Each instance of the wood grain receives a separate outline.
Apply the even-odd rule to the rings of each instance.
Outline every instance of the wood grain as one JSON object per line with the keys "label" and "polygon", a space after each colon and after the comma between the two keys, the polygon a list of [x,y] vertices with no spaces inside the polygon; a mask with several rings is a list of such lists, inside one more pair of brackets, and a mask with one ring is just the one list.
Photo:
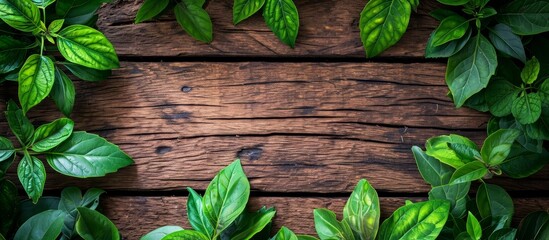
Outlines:
{"label": "wood grain", "polygon": [[[117,225],[124,239],[137,239],[148,232],[165,225],[177,225],[189,229],[186,211],[186,197],[138,197],[108,197],[102,201],[103,210],[110,219]],[[255,210],[263,206],[276,207],[277,213],[274,223],[274,229],[278,230],[281,226],[285,226],[300,234],[315,234],[313,219],[313,208],[327,208],[337,213],[339,219],[343,216],[341,214],[347,198],[331,198],[321,197],[317,198],[305,197],[251,197],[249,206],[249,210]],[[516,226],[520,220],[530,212],[549,209],[549,198],[514,198],[516,211],[513,223]],[[395,210],[404,204],[405,198],[381,198],[380,202],[382,213],[382,219],[386,218]],[[415,201],[425,200],[421,198],[406,198]]]}
{"label": "wood grain", "polygon": [[[260,12],[251,18],[236,26],[232,25],[232,0],[210,0],[206,8],[212,19],[214,31],[214,41],[208,45],[194,40],[186,35],[170,13],[156,21],[133,24],[134,18],[143,0],[120,0],[101,8],[99,27],[114,44],[119,55],[137,57],[271,57],[336,58],[359,58],[364,59],[365,55],[360,38],[358,25],[360,13],[366,2],[357,0],[303,0],[295,1],[299,12],[300,20],[300,29],[295,50],[281,43],[268,28],[264,22]],[[382,54],[383,57],[423,57],[425,45],[432,30],[437,26],[437,22],[426,13],[438,6],[434,0],[421,2],[418,13],[413,13],[410,21],[408,30],[399,43]]]}
{"label": "wood grain", "polygon": [[[204,189],[215,173],[238,157],[242,158],[244,167],[255,190],[269,192],[350,192],[359,179],[366,178],[379,190],[387,192],[427,192],[429,187],[420,177],[410,151],[411,146],[424,144],[425,140],[433,136],[452,133],[464,134],[480,143],[485,136],[484,131],[487,116],[468,109],[456,109],[446,96],[447,89],[443,82],[444,64],[324,63],[230,62],[144,63],[126,63],[110,80],[95,84],[91,83],[78,84],[76,111],[73,115],[77,128],[98,133],[119,145],[135,159],[136,164],[104,178],[75,181],[79,184],[110,189],[142,191],[180,190],[188,186]],[[516,181],[499,180],[511,190],[547,190],[549,186],[538,183],[548,177],[547,171],[535,177]],[[45,105],[31,111],[35,123],[43,122],[59,114],[52,106]],[[73,184],[75,179],[48,174],[47,189],[56,189]],[[2,122],[3,132],[7,133],[6,125]]]}

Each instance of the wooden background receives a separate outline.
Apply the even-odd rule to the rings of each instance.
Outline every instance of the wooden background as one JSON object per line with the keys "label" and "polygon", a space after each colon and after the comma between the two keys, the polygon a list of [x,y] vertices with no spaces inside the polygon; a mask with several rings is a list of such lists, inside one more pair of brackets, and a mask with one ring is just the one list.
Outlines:
{"label": "wooden background", "polygon": [[[77,102],[73,116],[77,129],[94,132],[117,144],[135,159],[136,164],[103,178],[80,180],[61,176],[48,168],[47,193],[55,194],[65,186],[99,187],[109,191],[101,206],[119,228],[124,239],[135,239],[151,230],[166,224],[189,227],[185,214],[186,186],[202,191],[217,172],[236,158],[241,158],[252,187],[251,210],[264,205],[277,207],[276,228],[285,225],[299,233],[314,233],[312,212],[314,208],[327,207],[340,213],[348,196],[359,179],[366,178],[379,192],[384,218],[403,203],[405,199],[423,200],[430,188],[420,177],[410,150],[413,145],[423,145],[427,138],[437,135],[455,133],[467,136],[479,143],[484,139],[488,116],[469,109],[456,109],[446,96],[447,88],[444,82],[445,61],[422,58],[428,35],[438,24],[426,14],[435,5],[426,1],[412,17],[408,31],[399,43],[375,59],[365,59],[359,35],[358,20],[365,1],[357,0],[297,0],[301,23],[296,49],[284,45],[268,30],[259,14],[237,26],[232,26],[232,0],[210,0],[206,8],[214,24],[214,42],[209,45],[194,41],[183,32],[172,16],[163,17],[157,21],[134,25],[133,19],[142,0],[120,0],[101,9],[99,26],[114,44],[121,59],[121,68],[107,81],[96,83],[77,83]],[[502,177],[490,181],[506,188],[514,198],[517,210],[516,222],[528,212],[549,208],[548,168],[527,179],[513,180]],[[59,114],[50,102],[30,112],[35,123],[51,120]],[[9,134],[3,119],[0,124],[1,134]]]}

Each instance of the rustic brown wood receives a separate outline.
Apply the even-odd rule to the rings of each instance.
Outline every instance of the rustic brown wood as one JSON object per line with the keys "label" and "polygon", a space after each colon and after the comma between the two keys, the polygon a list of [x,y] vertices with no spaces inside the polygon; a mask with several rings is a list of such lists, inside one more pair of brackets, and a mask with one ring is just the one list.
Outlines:
{"label": "rustic brown wood", "polygon": [[[119,54],[123,56],[148,57],[159,57],[163,56],[178,57],[228,57],[232,56],[271,57],[299,57],[312,58],[323,57],[346,58],[364,58],[365,54],[361,42],[358,25],[360,13],[366,2],[357,0],[300,0],[296,2],[300,17],[300,30],[295,50],[282,44],[266,26],[260,13],[236,26],[232,25],[232,6],[233,0],[210,0],[206,9],[212,18],[214,30],[214,42],[208,45],[194,40],[185,33],[170,14],[156,21],[137,24],[133,24],[135,15],[143,0],[122,0],[105,6],[100,12],[101,17],[99,27],[114,44]],[[381,55],[385,57],[423,57],[425,45],[432,30],[437,26],[437,22],[426,14],[437,5],[433,1],[422,1],[417,13],[413,13],[408,30],[399,43]]]}
{"label": "rustic brown wood", "polygon": [[[467,109],[455,109],[446,96],[447,89],[443,82],[444,64],[322,63],[279,63],[257,62],[221,63],[123,63],[124,68],[116,72],[112,78],[105,82],[78,84],[78,101],[73,116],[77,128],[99,133],[120,146],[135,158],[136,164],[104,178],[76,181],[80,185],[137,191],[178,190],[188,186],[204,189],[215,173],[238,157],[243,158],[243,164],[255,190],[270,192],[350,192],[359,178],[367,178],[378,190],[390,192],[427,192],[429,188],[420,177],[410,151],[411,145],[422,145],[430,137],[443,134],[458,133],[468,136],[479,142],[484,138],[486,115]],[[538,177],[503,182],[509,190],[548,190],[548,185],[538,183],[549,175],[545,172]],[[36,122],[42,122],[59,113],[51,106],[45,105],[30,112]],[[57,189],[74,183],[75,179],[48,175],[47,189]]]}
{"label": "rustic brown wood", "polygon": [[[190,228],[186,215],[186,197],[109,197],[101,201],[105,213],[118,227],[124,239],[136,239],[150,231],[165,225],[174,225],[181,226],[186,229]],[[327,208],[337,213],[339,219],[347,198],[326,198],[296,197],[292,198],[284,197],[251,197],[249,209],[254,210],[262,206],[275,207],[278,212],[274,222],[274,229],[278,229],[283,225],[301,234],[315,234],[313,219],[313,208]],[[530,212],[549,209],[549,198],[517,198],[513,200],[516,208],[514,223],[515,227],[520,220]],[[382,210],[382,219],[386,218],[396,209],[404,204],[404,199],[421,202],[422,198],[381,198],[380,202]]]}

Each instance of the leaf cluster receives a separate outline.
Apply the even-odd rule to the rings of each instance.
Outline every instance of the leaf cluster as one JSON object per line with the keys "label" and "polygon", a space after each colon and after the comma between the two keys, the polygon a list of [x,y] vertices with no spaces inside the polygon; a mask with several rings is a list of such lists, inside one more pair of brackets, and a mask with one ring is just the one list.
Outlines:
{"label": "leaf cluster", "polygon": [[[51,97],[61,112],[68,117],[72,111],[75,100],[75,92],[74,85],[69,77],[65,74],[67,70],[80,79],[88,81],[100,81],[110,75],[112,69],[119,67],[119,60],[112,45],[106,37],[94,27],[98,17],[96,13],[100,6],[111,0],[85,0],[81,1],[65,0],[1,0],[0,5],[0,58],[0,82],[13,81],[18,83],[18,95],[24,114],[47,97]],[[60,54],[64,60],[58,60]]]}

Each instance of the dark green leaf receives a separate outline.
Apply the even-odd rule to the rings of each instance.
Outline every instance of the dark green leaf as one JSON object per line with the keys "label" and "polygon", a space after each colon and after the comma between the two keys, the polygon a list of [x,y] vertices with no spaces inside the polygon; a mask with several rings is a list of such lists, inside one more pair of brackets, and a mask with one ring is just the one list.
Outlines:
{"label": "dark green leaf", "polygon": [[36,157],[25,154],[18,166],[17,173],[19,179],[24,189],[33,202],[36,203],[41,196],[43,191],[46,178],[46,174],[44,166],[40,160]]}
{"label": "dark green leaf", "polygon": [[178,226],[165,226],[154,230],[141,237],[140,240],[160,240],[164,238],[166,236],[172,233],[177,232],[182,230],[184,229]]}
{"label": "dark green leaf", "polygon": [[182,230],[180,231],[174,232],[169,234],[165,236],[162,240],[209,240],[209,238],[208,238],[201,233],[196,231],[190,230]]}
{"label": "dark green leaf", "polygon": [[235,240],[249,240],[258,233],[262,231],[272,220],[276,212],[274,208],[268,208],[263,207],[256,212],[245,212],[238,217],[234,222],[235,229],[230,235],[228,239]]}
{"label": "dark green leaf", "polygon": [[449,16],[458,15],[458,14],[451,10],[443,8],[439,8],[430,12],[429,15],[439,21],[441,21]]}
{"label": "dark green leaf", "polygon": [[63,220],[65,216],[64,212],[57,210],[48,210],[35,215],[27,220],[19,229],[15,235],[14,239],[21,240],[35,240],[39,239],[44,240],[55,240],[60,235],[63,224]]}
{"label": "dark green leaf", "polygon": [[299,240],[299,238],[289,229],[283,226],[271,240]]}
{"label": "dark green leaf", "polygon": [[431,33],[430,37],[427,43],[425,51],[425,58],[446,58],[451,56],[458,52],[466,45],[470,38],[472,34],[472,30],[469,29],[465,35],[461,38],[447,43],[440,46],[434,46],[433,41],[433,33]]}
{"label": "dark green leaf", "polygon": [[32,54],[26,61],[19,73],[18,81],[19,85],[18,91],[19,99],[23,109],[23,113],[26,113],[31,108],[35,106],[48,96],[53,86],[55,79],[55,70],[53,61],[48,57],[43,56],[36,54]]}
{"label": "dark green leaf", "polygon": [[496,185],[488,184],[482,184],[479,188],[477,193],[476,200],[479,212],[482,218],[493,217],[493,218],[500,217],[508,217],[508,222],[505,226],[509,226],[512,216],[514,212],[514,207],[512,199],[504,189]]}
{"label": "dark green leaf", "polygon": [[517,99],[521,91],[521,89],[515,86],[509,82],[505,80],[498,78],[494,78],[487,87],[485,97],[491,113],[495,116],[500,117],[506,116],[511,114],[512,103]]}
{"label": "dark green leaf", "polygon": [[161,13],[166,9],[170,2],[169,0],[145,0],[143,4],[140,8],[137,14],[135,19],[135,23],[138,23],[152,19],[157,16]]}
{"label": "dark green leaf", "polygon": [[235,25],[248,18],[260,10],[263,5],[265,4],[265,0],[234,0],[233,11],[233,22]]}
{"label": "dark green leaf", "polygon": [[506,159],[510,152],[513,143],[521,133],[515,129],[500,129],[487,137],[485,141],[481,150],[482,160],[486,163],[491,166],[496,166],[502,163]]}
{"label": "dark green leaf", "polygon": [[481,18],[487,18],[493,16],[497,14],[497,12],[494,8],[488,7],[486,7],[481,10],[478,15],[480,19]]}
{"label": "dark green leaf", "polygon": [[293,1],[294,0],[267,0],[264,7],[263,16],[265,21],[267,25],[280,40],[287,45],[293,48],[295,47],[295,43],[297,38],[300,24],[298,11]]}
{"label": "dark green leaf", "polygon": [[487,112],[489,111],[489,107],[486,101],[485,96],[486,89],[484,89],[479,92],[468,99],[466,101],[463,106],[482,112]]}
{"label": "dark green leaf", "polygon": [[61,30],[58,34],[58,49],[65,59],[71,62],[87,67],[100,70],[107,70],[117,68],[119,67],[119,61],[113,46],[109,40],[99,31],[87,26],[79,25],[73,25]]}
{"label": "dark green leaf", "polygon": [[549,78],[547,79],[544,80],[544,81],[541,85],[539,89],[538,95],[539,94],[541,98],[543,103],[548,104],[549,104]]}
{"label": "dark green leaf", "polygon": [[542,106],[542,113],[540,117],[535,123],[531,124],[525,126],[526,130],[527,136],[526,138],[530,138],[538,140],[549,140],[549,103],[544,103]]}
{"label": "dark green leaf", "polygon": [[433,42],[434,46],[439,46],[453,40],[459,39],[463,37],[466,33],[469,28],[469,21],[459,15],[452,15],[442,20],[440,24],[434,32],[433,37]]}
{"label": "dark green leaf", "polygon": [[444,5],[457,6],[464,5],[470,1],[471,0],[436,0],[439,1],[441,3],[446,4]]}
{"label": "dark green leaf", "polygon": [[499,12],[498,19],[500,22],[510,26],[514,33],[521,35],[530,35],[537,34],[542,32],[549,31],[549,0],[514,0],[508,4]]}
{"label": "dark green leaf", "polygon": [[38,6],[44,8],[50,5],[56,1],[54,0],[31,0]]}
{"label": "dark green leaf", "polygon": [[380,218],[380,205],[377,193],[373,187],[365,179],[361,179],[358,183],[348,200],[343,211],[343,219],[348,222],[355,235],[365,240],[368,239],[375,239],[378,231]]}
{"label": "dark green leaf", "polygon": [[214,231],[213,238],[215,238],[233,222],[244,210],[250,194],[250,187],[249,182],[241,166],[240,160],[237,160],[219,172],[211,182],[206,190],[203,200],[203,206],[205,214],[212,224]]}
{"label": "dark green leaf", "polygon": [[450,184],[433,187],[429,193],[429,200],[448,200],[452,206],[450,206],[451,214],[456,218],[460,218],[464,216],[466,212],[467,195],[469,191],[470,187],[470,182],[463,182],[465,183]]}
{"label": "dark green leaf", "polygon": [[336,218],[335,213],[327,209],[314,209],[314,218],[315,228],[318,235],[321,239],[327,239],[350,240],[354,240],[353,232],[351,228],[346,220],[339,222]]}
{"label": "dark green leaf", "polygon": [[531,84],[533,83],[537,80],[539,72],[540,72],[540,64],[536,57],[534,56],[533,58],[526,62],[526,63],[521,73],[521,78],[525,84]]}
{"label": "dark green leaf", "polygon": [[118,230],[114,224],[106,217],[100,213],[94,210],[89,209],[84,207],[78,207],[77,210],[79,214],[78,219],[76,223],[76,230],[79,235],[85,240],[104,240],[102,239],[116,240],[120,239],[120,236]]}
{"label": "dark green leaf", "polygon": [[462,144],[474,149],[478,149],[478,146],[468,138],[461,136],[452,134],[450,135],[444,135],[428,139],[426,143],[426,154],[433,157],[446,164],[455,168],[459,168],[467,163],[476,160],[474,159],[461,158],[451,147],[450,149],[449,143],[456,144]]}
{"label": "dark green leaf", "polygon": [[20,202],[19,207],[19,215],[17,221],[17,225],[21,225],[36,214],[49,210],[58,210],[58,206],[59,204],[60,198],[56,197],[50,197],[46,196],[40,198],[38,202],[35,204],[30,200],[24,200]]}
{"label": "dark green leaf", "polygon": [[541,153],[532,152],[526,149],[519,144],[515,143],[512,147],[510,153],[505,162],[500,165],[501,170],[507,175],[513,178],[522,178],[527,177],[537,172],[543,168],[549,161],[549,152],[543,149]]}
{"label": "dark green leaf", "polygon": [[379,235],[379,239],[421,239],[425,240],[436,239],[447,221],[449,215],[450,203],[444,200],[430,200],[430,201],[415,203],[404,206],[398,209],[386,220],[382,223]]}
{"label": "dark green leaf", "polygon": [[541,97],[536,93],[528,93],[519,97],[513,101],[512,108],[511,110],[514,117],[522,124],[530,124],[536,122],[540,118],[542,110],[542,104]]}
{"label": "dark green leaf", "polygon": [[23,111],[19,109],[17,105],[14,101],[10,100],[7,105],[7,111],[5,112],[6,118],[8,122],[10,128],[17,138],[23,145],[30,144],[32,140],[34,132],[34,126],[30,122],[26,116],[24,115]]}
{"label": "dark green leaf", "polygon": [[0,179],[0,212],[2,213],[2,217],[0,219],[0,234],[7,235],[12,226],[15,222],[15,219],[17,215],[17,204],[19,200],[17,189],[15,185],[10,181],[6,179]]}
{"label": "dark green leaf", "polygon": [[195,39],[206,43],[210,43],[213,39],[213,29],[211,20],[207,12],[200,6],[192,4],[187,4],[183,2],[179,2],[176,6],[174,11],[177,21],[186,32]]}
{"label": "dark green leaf", "polygon": [[26,55],[29,44],[25,42],[15,39],[10,36],[0,36],[0,74],[4,74],[13,71],[22,66],[25,60]]}
{"label": "dark green leaf", "polygon": [[187,213],[189,222],[194,229],[202,233],[209,238],[211,238],[213,233],[213,226],[207,218],[204,213],[202,202],[203,201],[202,197],[191,188],[187,188],[189,192],[189,195],[187,203]]}
{"label": "dark green leaf", "polygon": [[57,107],[65,116],[69,116],[72,112],[74,106],[75,100],[75,89],[74,85],[72,81],[63,71],[56,67],[55,76],[55,80],[54,85],[50,93],[50,97],[52,98],[55,103]]}
{"label": "dark green leaf", "polygon": [[65,24],[68,25],[82,24],[90,26],[95,24],[97,10],[105,3],[111,2],[113,0],[81,0],[77,1],[73,0],[57,0],[56,6],[55,10],[57,15],[61,18],[65,19]]}
{"label": "dark green leaf", "polygon": [[133,163],[133,160],[115,145],[96,135],[83,132],[74,132],[69,138],[58,146],[45,153],[49,164],[51,165],[53,169],[65,175],[82,178],[91,177],[98,177],[103,176],[108,173],[116,172],[120,168],[125,167]]}
{"label": "dark green leaf", "polygon": [[[0,162],[4,161],[12,157],[15,152],[14,146],[12,144],[10,140],[0,136]],[[2,176],[0,173],[0,180]]]}
{"label": "dark green leaf", "polygon": [[496,49],[523,62],[526,62],[526,57],[524,47],[522,42],[519,36],[515,35],[512,31],[510,27],[504,24],[497,24],[492,28],[488,28],[489,32],[489,37],[492,43]]}
{"label": "dark green leaf", "polygon": [[539,212],[530,213],[521,221],[517,235],[517,240],[544,240],[549,239],[549,213],[541,211],[537,211]]}
{"label": "dark green leaf", "polygon": [[449,183],[451,177],[454,171],[453,168],[445,164],[443,164],[438,160],[426,154],[420,147],[415,146],[411,148],[420,173],[426,182],[430,184],[434,187],[443,185]]}
{"label": "dark green leaf", "polygon": [[0,17],[5,23],[14,28],[21,31],[26,32],[32,32],[41,28],[40,19],[40,13],[38,8],[32,1],[28,0],[0,0]]}
{"label": "dark green leaf", "polygon": [[500,229],[492,233],[488,239],[489,240],[514,240],[517,238],[515,238],[517,231],[517,229],[509,228],[502,228],[504,229]]}
{"label": "dark green leaf", "polygon": [[463,49],[448,59],[448,64],[446,74],[446,82],[452,93],[454,102],[457,107],[461,107],[467,99],[487,86],[490,78],[495,72],[497,65],[497,56],[494,48],[486,38],[480,35],[470,39]]}
{"label": "dark green leaf", "polygon": [[81,65],[65,62],[63,63],[62,63],[69,71],[77,77],[83,80],[88,81],[95,82],[104,80],[112,74],[112,70],[99,70],[82,66]]}
{"label": "dark green leaf", "polygon": [[480,240],[482,235],[482,230],[481,226],[479,222],[474,215],[470,212],[468,214],[466,226],[467,232],[472,239],[476,240]]}
{"label": "dark green leaf", "polygon": [[460,143],[448,143],[448,147],[453,150],[460,159],[465,159],[468,161],[477,161],[481,159],[481,156],[478,150],[477,151],[477,146],[472,147],[466,144]]}
{"label": "dark green leaf", "polygon": [[74,125],[73,121],[67,118],[58,119],[51,123],[43,125],[36,129],[34,136],[34,142],[32,146],[32,150],[36,152],[44,152],[51,149],[55,147],[67,139],[72,133]]}
{"label": "dark green leaf", "polygon": [[475,162],[471,162],[464,165],[457,169],[452,176],[450,182],[453,184],[468,182],[474,181],[480,179],[486,175],[488,173],[488,169],[486,167],[482,162],[476,161]]}
{"label": "dark green leaf", "polygon": [[407,29],[411,13],[411,6],[408,1],[398,0],[369,0],[361,13],[359,24],[361,38],[366,52],[367,57],[375,57],[385,50],[398,42]]}

